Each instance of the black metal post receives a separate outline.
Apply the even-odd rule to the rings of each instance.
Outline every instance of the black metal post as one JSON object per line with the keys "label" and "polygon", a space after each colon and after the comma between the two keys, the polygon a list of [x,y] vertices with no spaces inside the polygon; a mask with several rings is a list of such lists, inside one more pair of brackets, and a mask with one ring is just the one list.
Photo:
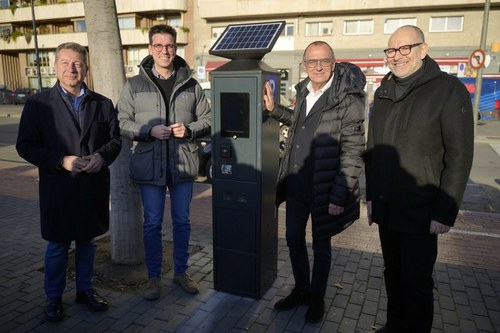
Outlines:
{"label": "black metal post", "polygon": [[42,83],[40,67],[40,60],[38,46],[36,23],[34,7],[34,0],[31,0],[32,21],[35,50],[36,59],[37,73],[39,89],[40,92],[42,88]]}

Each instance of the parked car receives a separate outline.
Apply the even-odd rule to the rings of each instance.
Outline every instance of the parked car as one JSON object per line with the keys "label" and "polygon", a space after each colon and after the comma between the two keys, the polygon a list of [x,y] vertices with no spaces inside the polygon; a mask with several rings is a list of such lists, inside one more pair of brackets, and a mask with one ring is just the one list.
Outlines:
{"label": "parked car", "polygon": [[14,93],[4,85],[0,85],[0,104],[6,104],[11,103],[11,95]]}
{"label": "parked car", "polygon": [[211,183],[213,174],[212,167],[211,153],[212,149],[211,136],[207,135],[197,140],[199,161],[199,176],[206,177],[207,182]]}
{"label": "parked car", "polygon": [[31,93],[30,89],[26,88],[17,88],[12,94],[11,103],[16,105],[19,104],[24,104],[29,96],[31,95]]}

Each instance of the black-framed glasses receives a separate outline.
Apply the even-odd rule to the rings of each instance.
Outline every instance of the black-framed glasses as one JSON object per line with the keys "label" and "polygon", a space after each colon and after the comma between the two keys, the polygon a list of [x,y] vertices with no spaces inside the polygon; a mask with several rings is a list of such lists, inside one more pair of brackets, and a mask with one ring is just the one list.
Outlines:
{"label": "black-framed glasses", "polygon": [[335,60],[336,59],[328,58],[324,58],[320,59],[304,59],[303,62],[308,68],[315,68],[319,62],[320,65],[321,64],[322,67],[331,67],[333,64]]}
{"label": "black-framed glasses", "polygon": [[152,48],[157,52],[161,52],[164,48],[166,48],[168,52],[173,52],[178,47],[174,44],[165,44],[167,45],[159,44],[151,44]]}
{"label": "black-framed glasses", "polygon": [[383,51],[388,59],[389,58],[395,57],[397,51],[398,52],[399,51],[402,56],[405,56],[410,54],[413,47],[415,47],[423,44],[423,42],[419,42],[413,44],[400,46],[399,48],[390,48],[386,49]]}

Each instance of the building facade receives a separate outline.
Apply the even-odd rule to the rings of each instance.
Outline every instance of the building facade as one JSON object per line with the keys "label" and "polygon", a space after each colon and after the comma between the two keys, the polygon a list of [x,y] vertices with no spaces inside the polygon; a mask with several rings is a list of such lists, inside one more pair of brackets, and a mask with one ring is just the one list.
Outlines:
{"label": "building facade", "polygon": [[[383,52],[390,34],[400,25],[411,24],[419,26],[424,32],[430,48],[430,55],[437,59],[443,70],[459,76],[474,76],[476,72],[469,64],[469,57],[480,44],[484,15],[485,1],[475,0],[413,0],[385,1],[371,0],[355,1],[239,0],[150,0],[144,1],[116,0],[126,74],[130,76],[137,74],[137,65],[147,53],[147,31],[150,26],[159,23],[166,23],[178,28],[178,54],[184,57],[196,72],[199,81],[208,81],[210,71],[228,60],[210,55],[208,51],[229,24],[253,23],[275,21],[286,21],[286,26],[272,52],[265,56],[264,61],[282,73],[281,93],[288,98],[294,97],[293,87],[303,76],[300,65],[304,48],[312,41],[324,40],[332,44],[338,61],[350,61],[359,65],[368,76],[367,92],[373,92],[380,79],[387,70],[384,64]],[[0,83],[12,89],[20,87],[38,88],[38,77],[30,1],[0,0]],[[83,5],[82,0],[37,0],[34,8],[36,20],[42,87],[50,86],[56,81],[52,67],[55,47],[63,42],[74,41],[88,46]],[[489,64],[484,73],[498,76],[500,64],[500,0],[490,0],[485,51]]]}
{"label": "building facade", "polygon": [[[384,56],[382,50],[386,48],[389,36],[399,26],[410,24],[419,26],[424,32],[430,48],[430,55],[437,59],[443,70],[461,76],[473,76],[477,73],[468,64],[471,52],[480,47],[481,34],[484,17],[485,1],[463,0],[419,0],[379,1],[375,0],[351,1],[343,1],[231,0],[196,0],[194,29],[197,33],[195,47],[195,66],[204,66],[207,73],[227,60],[210,56],[208,52],[228,24],[237,23],[251,23],[267,21],[286,21],[286,27],[271,53],[267,54],[263,61],[282,72],[281,93],[289,98],[293,97],[295,84],[306,74],[301,71],[300,64],[305,46],[316,40],[324,40],[331,44],[334,49],[337,60],[354,62],[361,67],[367,76],[367,92],[372,93],[387,70],[384,64]],[[490,64],[483,72],[498,75],[500,64],[500,1],[494,0],[490,2],[485,52],[489,55]]]}
{"label": "building facade", "polygon": [[[0,85],[4,85],[13,90],[21,87],[33,89],[38,89],[38,67],[42,78],[42,87],[51,87],[56,81],[53,65],[55,59],[54,50],[60,43],[71,41],[88,47],[83,1],[79,0],[40,0],[34,1],[34,8],[37,36],[39,66],[38,66],[33,35],[33,21],[31,1],[0,0]],[[192,0],[150,0],[144,1],[122,0],[115,0],[116,5],[121,38],[123,46],[123,53],[126,76],[130,77],[138,73],[137,65],[148,53],[147,49],[148,41],[148,29],[154,24],[165,23],[175,27],[178,33],[178,54],[184,57],[193,58],[194,42],[191,31],[193,11],[190,7]],[[92,87],[92,77],[90,72],[89,83]]]}

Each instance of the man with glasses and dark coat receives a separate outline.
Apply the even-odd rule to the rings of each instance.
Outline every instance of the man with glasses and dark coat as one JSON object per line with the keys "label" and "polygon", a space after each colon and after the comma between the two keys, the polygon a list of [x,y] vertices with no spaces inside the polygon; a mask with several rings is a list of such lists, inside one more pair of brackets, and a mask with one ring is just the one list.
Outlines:
{"label": "man with glasses and dark coat", "polygon": [[[309,305],[305,317],[307,322],[315,323],[322,320],[324,313],[324,300],[331,264],[331,237],[343,230],[359,218],[359,190],[358,179],[362,166],[362,153],[365,147],[364,134],[364,93],[365,77],[359,68],[350,63],[336,63],[333,50],[325,41],[312,42],[305,50],[302,65],[308,77],[297,85],[297,102],[294,111],[274,102],[271,85],[266,82],[264,94],[264,106],[272,117],[289,126],[288,137],[278,176],[277,205],[286,200],[286,236],[295,282],[295,286],[290,295],[278,301],[274,306],[277,311],[289,310],[301,305]],[[311,273],[306,241],[306,225],[310,215],[312,219],[312,247],[315,258]]]}
{"label": "man with glasses and dark coat", "polygon": [[386,325],[376,332],[423,333],[431,331],[433,319],[433,270],[437,255],[437,235],[447,233],[455,221],[471,168],[473,155],[473,118],[470,96],[464,85],[457,78],[441,71],[437,63],[428,56],[428,48],[421,30],[414,26],[403,26],[396,30],[389,39],[388,48],[384,50],[390,72],[385,76],[375,94],[373,108],[370,117],[366,158],[367,204],[369,224],[375,221],[378,225],[385,266],[384,275],[388,300]]}

